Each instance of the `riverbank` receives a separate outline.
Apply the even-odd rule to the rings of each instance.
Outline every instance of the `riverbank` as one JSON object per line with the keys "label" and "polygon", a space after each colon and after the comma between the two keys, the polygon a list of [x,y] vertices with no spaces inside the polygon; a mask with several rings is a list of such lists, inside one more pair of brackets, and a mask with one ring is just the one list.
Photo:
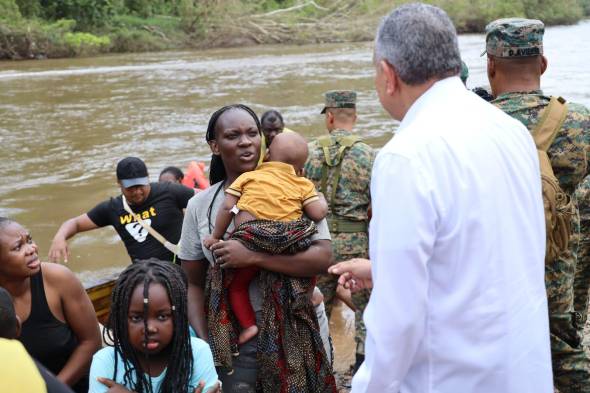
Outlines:
{"label": "riverbank", "polygon": [[[34,59],[91,56],[103,53],[118,53],[248,46],[262,44],[306,44],[336,42],[355,42],[372,40],[380,18],[401,1],[371,0],[223,0],[181,0],[166,3],[161,0],[72,0],[67,8],[56,4],[52,6],[41,6],[40,0],[0,0],[0,59]],[[522,16],[541,19],[548,25],[572,24],[590,15],[590,0],[564,0],[560,2],[537,0],[426,0],[447,10],[460,33],[481,33],[488,22],[501,17]]]}

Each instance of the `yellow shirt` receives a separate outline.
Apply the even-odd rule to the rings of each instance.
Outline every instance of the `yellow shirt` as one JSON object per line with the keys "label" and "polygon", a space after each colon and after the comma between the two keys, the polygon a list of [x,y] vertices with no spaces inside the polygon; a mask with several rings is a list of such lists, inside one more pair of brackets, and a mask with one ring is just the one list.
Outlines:
{"label": "yellow shirt", "polygon": [[245,210],[257,218],[262,219],[282,221],[291,221],[301,218],[303,205],[319,199],[313,183],[304,177],[297,176],[292,165],[274,161],[260,164],[256,170],[245,173],[238,177],[225,192],[240,198],[236,206],[241,210]]}
{"label": "yellow shirt", "polygon": [[0,391],[6,392],[47,393],[46,386],[38,368],[21,343],[16,340],[9,340],[0,338]]}

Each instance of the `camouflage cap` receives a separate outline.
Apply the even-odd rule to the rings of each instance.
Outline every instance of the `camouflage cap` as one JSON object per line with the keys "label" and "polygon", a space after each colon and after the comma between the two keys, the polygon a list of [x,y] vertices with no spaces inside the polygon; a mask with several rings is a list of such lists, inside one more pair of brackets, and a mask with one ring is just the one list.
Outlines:
{"label": "camouflage cap", "polygon": [[544,24],[539,20],[516,18],[497,19],[486,26],[486,49],[482,55],[486,53],[493,56],[500,57],[522,57],[539,55],[543,54],[543,44]]}
{"label": "camouflage cap", "polygon": [[321,113],[324,114],[327,108],[356,108],[356,97],[357,95],[355,91],[347,90],[336,90],[332,91],[325,92],[325,106]]}

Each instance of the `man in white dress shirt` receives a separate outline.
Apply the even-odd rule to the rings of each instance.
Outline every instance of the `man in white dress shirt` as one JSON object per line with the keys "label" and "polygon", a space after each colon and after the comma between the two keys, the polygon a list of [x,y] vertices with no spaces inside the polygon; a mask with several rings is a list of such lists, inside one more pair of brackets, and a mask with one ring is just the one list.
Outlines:
{"label": "man in white dress shirt", "polygon": [[352,392],[523,393],[553,393],[549,342],[548,315],[544,279],[545,227],[537,152],[529,132],[519,123],[467,90],[458,77],[461,65],[455,29],[444,10],[424,4],[409,4],[398,8],[385,18],[378,30],[375,47],[376,87],[382,105],[393,118],[402,121],[395,136],[379,153],[374,164],[371,188],[373,215],[370,230],[370,250],[373,292],[364,316],[367,329],[366,360],[353,379]]}

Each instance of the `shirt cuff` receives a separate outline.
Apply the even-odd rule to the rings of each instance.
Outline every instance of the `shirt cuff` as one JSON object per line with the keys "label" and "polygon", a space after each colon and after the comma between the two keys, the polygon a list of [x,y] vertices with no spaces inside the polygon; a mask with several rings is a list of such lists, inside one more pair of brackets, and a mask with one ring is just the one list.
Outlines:
{"label": "shirt cuff", "polygon": [[231,188],[229,188],[225,190],[225,193],[235,196],[239,198],[242,195],[241,192]]}
{"label": "shirt cuff", "polygon": [[320,198],[316,195],[314,195],[308,198],[303,201],[302,206],[305,206],[312,202],[320,200],[318,199]]}

